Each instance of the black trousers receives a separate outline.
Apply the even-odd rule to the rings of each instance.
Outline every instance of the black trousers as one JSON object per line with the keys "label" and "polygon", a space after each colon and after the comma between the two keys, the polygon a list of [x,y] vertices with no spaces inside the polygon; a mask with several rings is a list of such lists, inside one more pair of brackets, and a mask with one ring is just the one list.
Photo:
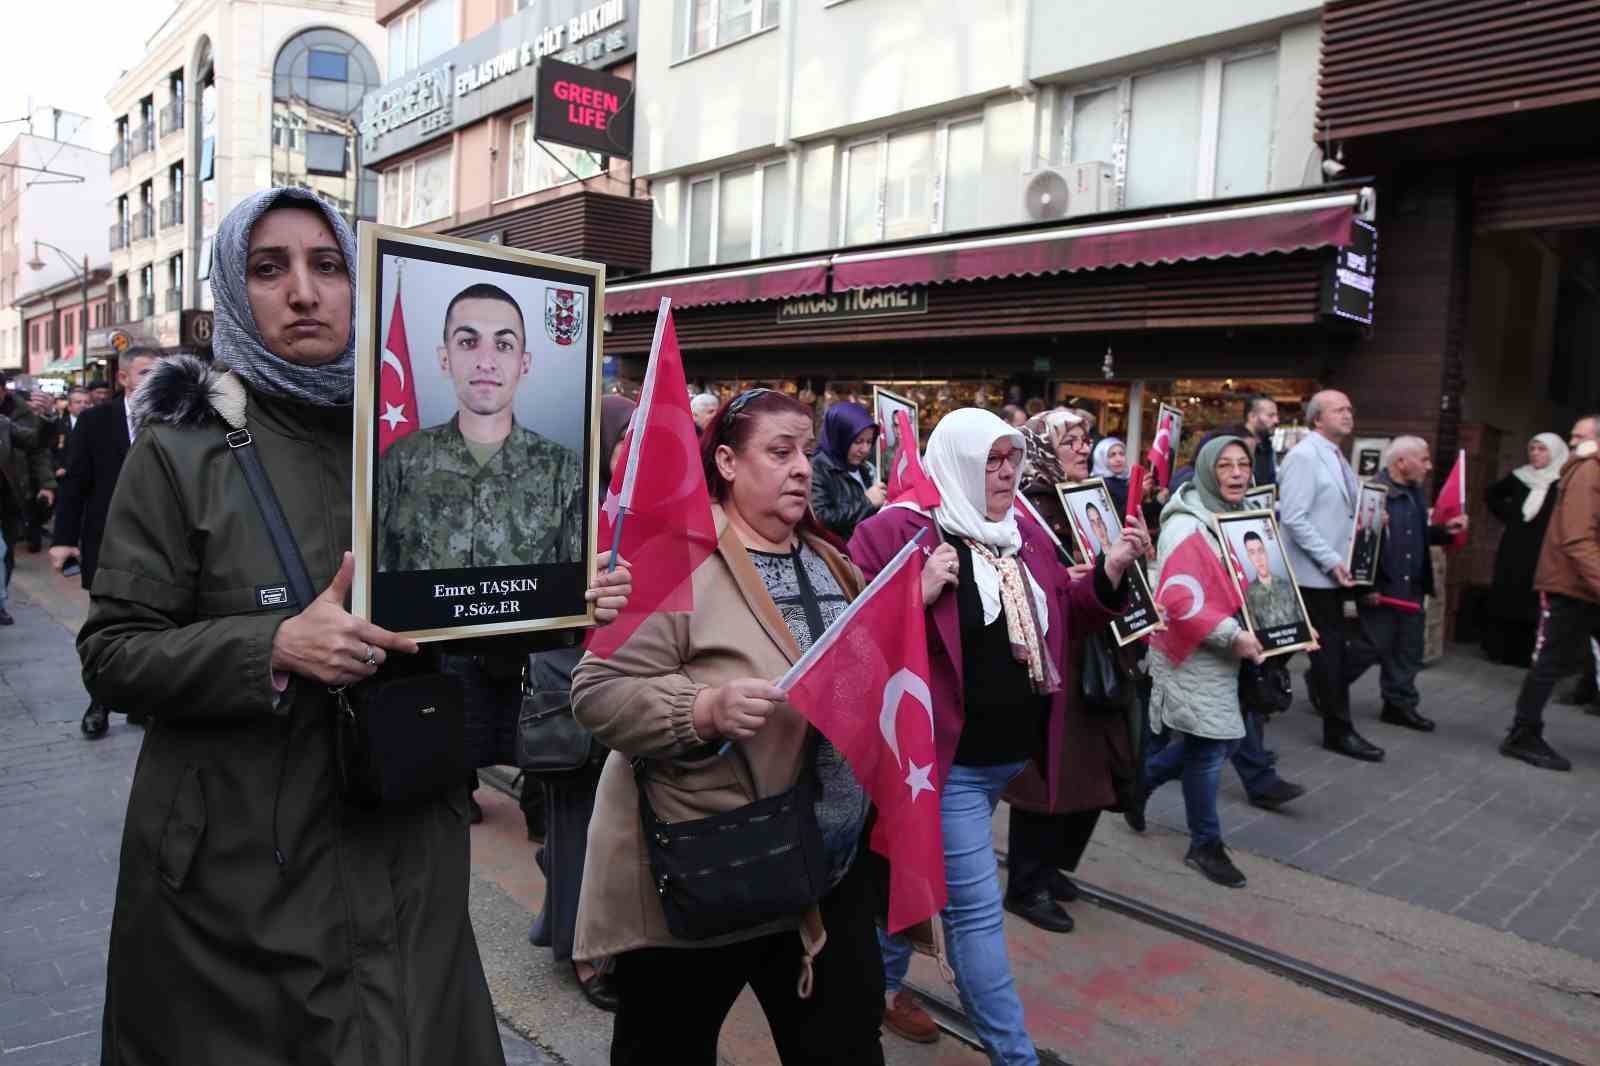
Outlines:
{"label": "black trousers", "polygon": [[1019,898],[1050,888],[1053,873],[1059,869],[1075,871],[1092,836],[1101,812],[1097,809],[1060,814],[1028,811],[1012,806],[1009,814],[1007,896]]}
{"label": "black trousers", "polygon": [[1307,675],[1316,708],[1323,719],[1325,737],[1337,736],[1352,729],[1348,693],[1346,654],[1346,627],[1343,615],[1343,605],[1348,593],[1342,589],[1303,588],[1302,595],[1310,622],[1317,631],[1321,649],[1309,654],[1310,668]]}
{"label": "black trousers", "polygon": [[621,1002],[614,1021],[611,1066],[716,1066],[718,1037],[730,1008],[748,983],[765,1012],[783,1066],[883,1065],[884,1060],[880,1036],[885,990],[883,963],[876,932],[874,896],[864,863],[858,860],[844,879],[821,901],[820,910],[828,939],[815,959],[812,996],[802,1000],[796,992],[802,954],[799,932],[787,931],[724,946],[705,948],[642,948],[619,955],[613,979]]}
{"label": "black trousers", "polygon": [[1555,594],[1546,594],[1546,605],[1541,617],[1533,664],[1525,678],[1518,697],[1514,726],[1541,729],[1543,722],[1543,712],[1558,681],[1565,676],[1593,668],[1589,643],[1590,635],[1600,630],[1600,604]]}
{"label": "black trousers", "polygon": [[1345,649],[1345,690],[1375,663],[1380,666],[1382,699],[1385,705],[1415,712],[1420,703],[1420,696],[1415,686],[1415,679],[1423,665],[1426,620],[1423,612],[1408,612],[1384,606],[1361,605],[1359,609],[1362,640],[1349,642]]}

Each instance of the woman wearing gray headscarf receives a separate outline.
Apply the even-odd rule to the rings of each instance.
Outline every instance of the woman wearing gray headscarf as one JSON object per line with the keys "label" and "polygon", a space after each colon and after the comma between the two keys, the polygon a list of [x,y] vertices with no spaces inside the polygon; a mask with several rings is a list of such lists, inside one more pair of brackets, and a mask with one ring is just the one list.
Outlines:
{"label": "woman wearing gray headscarf", "polygon": [[[413,655],[416,645],[349,615],[352,441],[354,238],[344,219],[307,190],[275,189],[250,196],[218,228],[210,280],[215,301],[215,353],[230,373],[182,356],[162,363],[134,397],[138,431],[113,498],[91,609],[78,641],[87,686],[97,699],[151,719],[130,791],[110,942],[102,1048],[103,1064],[210,1063],[502,1063],[500,1039],[467,913],[468,851],[466,787],[411,810],[368,813],[342,802],[331,726],[335,701],[329,690],[373,675],[391,654]],[[320,595],[300,611],[268,593],[288,585],[253,497],[225,438],[240,423],[248,430]],[[607,618],[617,603],[594,590]]]}

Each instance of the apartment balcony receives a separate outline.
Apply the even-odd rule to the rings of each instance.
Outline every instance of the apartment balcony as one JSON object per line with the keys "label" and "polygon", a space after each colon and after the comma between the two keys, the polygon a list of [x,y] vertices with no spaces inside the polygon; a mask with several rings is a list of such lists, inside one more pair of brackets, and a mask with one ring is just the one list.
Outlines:
{"label": "apartment balcony", "polygon": [[137,241],[153,238],[155,232],[155,212],[147,208],[134,214],[132,221],[132,240]]}
{"label": "apartment balcony", "polygon": [[183,309],[182,300],[183,293],[181,289],[172,288],[165,291],[164,307],[167,312],[178,312]]}
{"label": "apartment balcony", "polygon": [[129,227],[127,221],[111,224],[109,232],[109,242],[110,250],[114,251],[126,248],[129,243]]}
{"label": "apartment balcony", "polygon": [[149,123],[145,123],[133,129],[130,139],[128,157],[130,161],[154,149],[154,131]]}
{"label": "apartment balcony", "polygon": [[175,195],[161,200],[159,224],[162,231],[182,226],[184,221],[183,214],[183,200],[181,195]]}
{"label": "apartment balcony", "polygon": [[130,305],[127,300],[113,302],[111,306],[111,316],[112,324],[124,324],[131,321],[130,312]]}
{"label": "apartment balcony", "polygon": [[128,144],[125,140],[114,145],[110,153],[109,170],[114,172],[127,166],[128,162]]}
{"label": "apartment balcony", "polygon": [[139,320],[154,317],[156,301],[153,294],[139,297],[135,308]]}
{"label": "apartment balcony", "polygon": [[159,111],[159,135],[163,139],[184,129],[184,100],[175,98]]}

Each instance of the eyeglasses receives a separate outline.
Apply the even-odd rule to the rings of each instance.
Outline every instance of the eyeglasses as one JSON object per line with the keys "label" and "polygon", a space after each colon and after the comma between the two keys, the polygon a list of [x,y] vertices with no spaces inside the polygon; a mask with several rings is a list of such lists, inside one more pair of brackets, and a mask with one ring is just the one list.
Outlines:
{"label": "eyeglasses", "polygon": [[725,429],[732,426],[734,418],[742,412],[743,408],[756,398],[773,390],[764,387],[757,387],[746,390],[738,395],[729,405],[723,416],[722,422]]}
{"label": "eyeglasses", "polygon": [[1070,448],[1076,450],[1089,450],[1090,444],[1088,436],[1084,434],[1073,434],[1065,437],[1060,441],[1060,446]]}
{"label": "eyeglasses", "polygon": [[1000,455],[991,454],[987,456],[985,465],[987,472],[997,472],[1003,464],[1008,464],[1014,468],[1019,468],[1023,460],[1023,452],[1018,449],[1013,449],[1007,453]]}

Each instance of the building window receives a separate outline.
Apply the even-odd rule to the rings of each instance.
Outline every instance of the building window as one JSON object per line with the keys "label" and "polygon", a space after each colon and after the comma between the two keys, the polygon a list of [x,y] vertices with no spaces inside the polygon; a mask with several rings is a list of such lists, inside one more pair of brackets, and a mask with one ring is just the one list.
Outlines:
{"label": "building window", "polygon": [[781,160],[692,179],[689,185],[687,239],[688,264],[692,266],[741,261],[785,252],[788,248],[787,206],[789,185],[786,161]]}
{"label": "building window", "polygon": [[679,59],[690,57],[776,26],[779,20],[779,0],[675,0],[680,31],[677,35]]}
{"label": "building window", "polygon": [[1102,162],[1114,166],[1121,207],[1134,207],[1254,194],[1270,188],[1279,58],[1272,46],[1256,46],[1131,75],[1111,82],[1066,90],[1062,96],[1057,160],[1068,163]]}
{"label": "building window", "polygon": [[897,131],[851,144],[844,153],[842,182],[844,207],[841,218],[841,243],[854,244],[908,237],[980,225],[983,148],[983,117],[964,116],[909,130]]}
{"label": "building window", "polygon": [[389,24],[388,80],[397,79],[455,45],[457,24],[456,0],[426,0]]}
{"label": "building window", "polygon": [[527,191],[528,179],[528,153],[530,133],[530,121],[526,119],[513,121],[510,127],[508,160],[508,196],[517,196]]}
{"label": "building window", "polygon": [[184,274],[182,253],[178,253],[169,259],[168,264],[167,290],[165,302],[165,310],[169,312],[180,311],[183,307]]}
{"label": "building window", "polygon": [[507,196],[539,191],[596,176],[602,172],[599,155],[587,151],[562,145],[534,141],[531,120],[519,119],[511,124],[509,138]]}
{"label": "building window", "polygon": [[383,174],[382,214],[380,220],[385,224],[404,226],[420,225],[446,217],[451,213],[451,180],[452,152],[448,149],[418,158],[387,169]]}
{"label": "building window", "polygon": [[376,178],[359,165],[357,131],[363,97],[380,86],[380,70],[365,47],[350,34],[327,27],[304,31],[285,44],[275,60],[271,139],[273,184],[312,189],[351,221],[374,218],[377,210]]}

